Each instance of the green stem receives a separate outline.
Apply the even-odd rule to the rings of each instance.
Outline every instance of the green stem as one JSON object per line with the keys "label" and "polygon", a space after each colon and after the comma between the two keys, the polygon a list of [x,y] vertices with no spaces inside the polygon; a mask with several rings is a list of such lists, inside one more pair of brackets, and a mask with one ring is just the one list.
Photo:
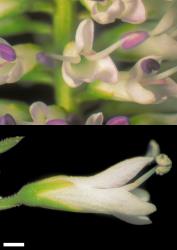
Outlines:
{"label": "green stem", "polygon": [[[53,22],[54,30],[54,44],[56,52],[62,53],[63,50],[65,46],[72,38],[72,32],[74,24],[74,11],[75,1],[71,0],[55,0],[55,10]],[[71,88],[67,86],[62,77],[61,70],[57,69],[55,73],[55,92],[56,102],[59,106],[64,108],[66,111],[71,112],[75,110],[74,98],[72,98],[72,90]]]}
{"label": "green stem", "polygon": [[15,196],[12,196],[0,199],[0,210],[12,209],[11,208],[21,205],[19,203],[18,195],[17,197],[17,195],[13,195]]}

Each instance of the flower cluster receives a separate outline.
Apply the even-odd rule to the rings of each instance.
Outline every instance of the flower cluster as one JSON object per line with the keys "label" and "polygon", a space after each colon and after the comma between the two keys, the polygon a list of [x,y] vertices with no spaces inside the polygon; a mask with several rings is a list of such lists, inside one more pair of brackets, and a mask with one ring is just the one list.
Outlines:
{"label": "flower cluster", "polygon": [[[45,103],[41,102],[34,102],[30,107],[29,112],[31,116],[32,121],[31,122],[19,121],[15,121],[15,119],[10,114],[6,114],[0,117],[0,125],[16,125],[14,124],[21,125],[19,124],[28,125],[103,125],[104,123],[104,117],[102,113],[101,112],[93,114],[87,118],[85,122],[80,121],[76,123],[76,119],[74,119],[76,117],[71,117],[72,119],[69,117],[64,119],[58,118],[55,112],[53,112],[52,108],[48,107]],[[109,125],[129,125],[129,121],[127,117],[123,116],[115,116],[117,117],[113,117],[104,124]]]}
{"label": "flower cluster", "polygon": [[[30,83],[34,81],[46,83],[52,85],[56,96],[55,109],[61,109],[57,112],[50,111],[50,107],[43,103],[38,101],[25,108],[25,115],[21,116],[21,111],[13,112],[8,107],[0,113],[0,124],[33,124],[66,125],[75,124],[72,119],[67,119],[74,113],[81,121],[76,124],[100,124],[119,125],[130,124],[129,119],[130,113],[128,109],[124,114],[117,107],[120,101],[131,108],[132,103],[140,105],[158,104],[160,106],[169,99],[176,99],[177,95],[176,73],[177,69],[177,38],[176,21],[177,1],[157,0],[158,3],[149,3],[145,0],[80,0],[86,11],[75,32],[71,12],[74,3],[64,4],[60,10],[60,4],[55,0],[57,12],[50,5],[41,5],[41,11],[53,14],[55,33],[56,46],[52,54],[53,48],[49,45],[20,44],[12,46],[4,39],[0,38],[0,84],[6,84],[24,81]],[[21,11],[25,13],[29,6],[22,0],[17,4],[17,0],[12,0],[2,4],[2,16],[17,14],[21,5]],[[100,101],[100,109],[90,110],[92,115],[88,118],[87,113],[81,109],[83,103]],[[97,33],[102,32],[107,32],[107,43],[104,48],[97,38]],[[116,108],[116,112],[111,111],[109,116],[106,111],[106,122],[104,122],[103,115],[106,101],[112,104],[112,110]],[[157,12],[155,17],[151,16],[160,2],[163,14]],[[43,32],[49,32],[47,27],[37,23],[35,27],[39,27],[38,31],[45,27]],[[70,24],[65,23],[65,17],[69,14]],[[74,30],[75,36],[74,42],[70,40]],[[55,53],[58,45],[58,51],[64,51],[60,54]],[[62,10],[67,10],[64,16]],[[35,8],[32,4],[31,9]]]}

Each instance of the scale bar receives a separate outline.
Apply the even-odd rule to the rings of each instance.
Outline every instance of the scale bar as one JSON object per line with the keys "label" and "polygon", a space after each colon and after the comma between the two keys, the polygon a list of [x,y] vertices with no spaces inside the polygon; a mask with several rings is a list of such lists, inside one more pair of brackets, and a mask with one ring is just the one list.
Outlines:
{"label": "scale bar", "polygon": [[3,243],[3,247],[23,247],[26,245],[23,243]]}

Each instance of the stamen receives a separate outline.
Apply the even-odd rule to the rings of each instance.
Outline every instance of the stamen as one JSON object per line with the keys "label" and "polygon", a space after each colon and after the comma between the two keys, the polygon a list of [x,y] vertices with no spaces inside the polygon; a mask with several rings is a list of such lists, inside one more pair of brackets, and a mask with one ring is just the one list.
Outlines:
{"label": "stamen", "polygon": [[16,55],[15,51],[10,45],[6,44],[0,44],[0,57],[7,61],[12,62],[10,61],[15,61],[16,59]]}
{"label": "stamen", "polygon": [[38,54],[37,59],[42,62],[43,61],[50,61],[48,60],[52,61],[51,60],[63,61],[73,63],[79,63],[80,61],[81,60],[79,56],[75,57],[65,56],[54,54],[49,54],[41,52],[41,53]]}
{"label": "stamen", "polygon": [[156,167],[153,168],[146,173],[135,181],[135,182],[129,184],[123,187],[125,189],[128,191],[130,191],[140,186],[141,185],[154,174],[156,173]]}
{"label": "stamen", "polygon": [[92,55],[86,56],[85,56],[88,60],[93,61],[99,60],[106,57],[112,53],[116,50],[121,47],[122,43],[122,42],[120,39],[119,41],[115,43],[109,47],[100,52],[97,53]]}
{"label": "stamen", "polygon": [[148,33],[143,31],[144,32],[139,31],[141,32],[132,32],[127,34],[122,38],[118,41],[109,47],[102,51],[92,55],[88,56],[86,56],[87,59],[93,61],[101,59],[108,56],[109,55],[119,48],[121,47],[124,49],[132,49],[144,42],[148,37],[149,39],[149,35]]}
{"label": "stamen", "polygon": [[41,52],[37,54],[36,57],[36,58],[38,62],[47,66],[51,68],[55,67],[56,63],[57,62],[53,59],[49,57],[49,56],[42,52]]}
{"label": "stamen", "polygon": [[136,47],[142,43],[147,39],[149,38],[149,34],[148,33],[143,31],[138,31],[140,32],[131,32],[125,35],[123,38],[122,48],[125,49],[131,49]]}
{"label": "stamen", "polygon": [[149,58],[150,59],[143,60],[141,64],[141,67],[144,73],[149,74],[153,73],[154,71],[158,71],[160,68],[160,63],[157,61],[153,59]]}
{"label": "stamen", "polygon": [[154,174],[156,173],[156,174],[161,176],[167,173],[171,170],[172,164],[172,162],[168,156],[164,154],[161,154],[156,157],[155,161],[157,164],[157,165],[135,181],[135,182],[129,184],[123,187],[125,189],[128,191],[130,191],[140,186],[141,185]]}
{"label": "stamen", "polygon": [[156,161],[158,165],[156,169],[156,174],[161,175],[163,175],[167,173],[171,170],[172,166],[172,162],[168,156],[164,154],[161,154],[156,157]]}
{"label": "stamen", "polygon": [[154,80],[159,80],[167,78],[172,75],[176,73],[177,71],[177,66],[175,67],[174,67],[166,71],[159,74],[152,78],[156,79]]}
{"label": "stamen", "polygon": [[56,54],[50,54],[48,55],[51,59],[52,58],[56,60],[68,62],[73,63],[79,63],[81,59],[80,60],[80,56],[73,57],[60,55]]}

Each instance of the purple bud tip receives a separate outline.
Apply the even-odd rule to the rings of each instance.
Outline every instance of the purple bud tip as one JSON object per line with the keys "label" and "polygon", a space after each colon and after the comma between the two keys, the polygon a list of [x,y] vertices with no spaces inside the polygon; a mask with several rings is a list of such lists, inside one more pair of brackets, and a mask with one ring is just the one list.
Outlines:
{"label": "purple bud tip", "polygon": [[149,38],[149,34],[148,33],[143,31],[138,31],[140,32],[131,32],[127,34],[124,37],[123,35],[122,42],[122,48],[125,49],[132,49],[144,42],[145,40]]}
{"label": "purple bud tip", "polygon": [[127,117],[123,116],[116,116],[118,117],[114,117],[109,120],[108,121],[106,124],[107,125],[129,125],[129,119]]}
{"label": "purple bud tip", "polygon": [[7,61],[12,62],[10,61],[15,61],[16,59],[16,55],[15,51],[10,45],[4,44],[0,44],[0,57]]}
{"label": "purple bud tip", "polygon": [[38,62],[47,66],[51,68],[55,67],[56,61],[43,52],[41,52],[37,54],[36,57],[36,58]]}
{"label": "purple bud tip", "polygon": [[153,71],[157,71],[160,70],[160,63],[154,59],[150,59],[152,58],[144,60],[143,60],[141,64],[141,67],[144,73],[149,74],[153,73]]}
{"label": "purple bud tip", "polygon": [[0,125],[16,125],[16,123],[13,117],[9,114],[6,114],[0,117]]}
{"label": "purple bud tip", "polygon": [[47,125],[69,125],[64,121],[66,120],[58,119],[52,119],[54,120],[49,120],[47,123]]}

